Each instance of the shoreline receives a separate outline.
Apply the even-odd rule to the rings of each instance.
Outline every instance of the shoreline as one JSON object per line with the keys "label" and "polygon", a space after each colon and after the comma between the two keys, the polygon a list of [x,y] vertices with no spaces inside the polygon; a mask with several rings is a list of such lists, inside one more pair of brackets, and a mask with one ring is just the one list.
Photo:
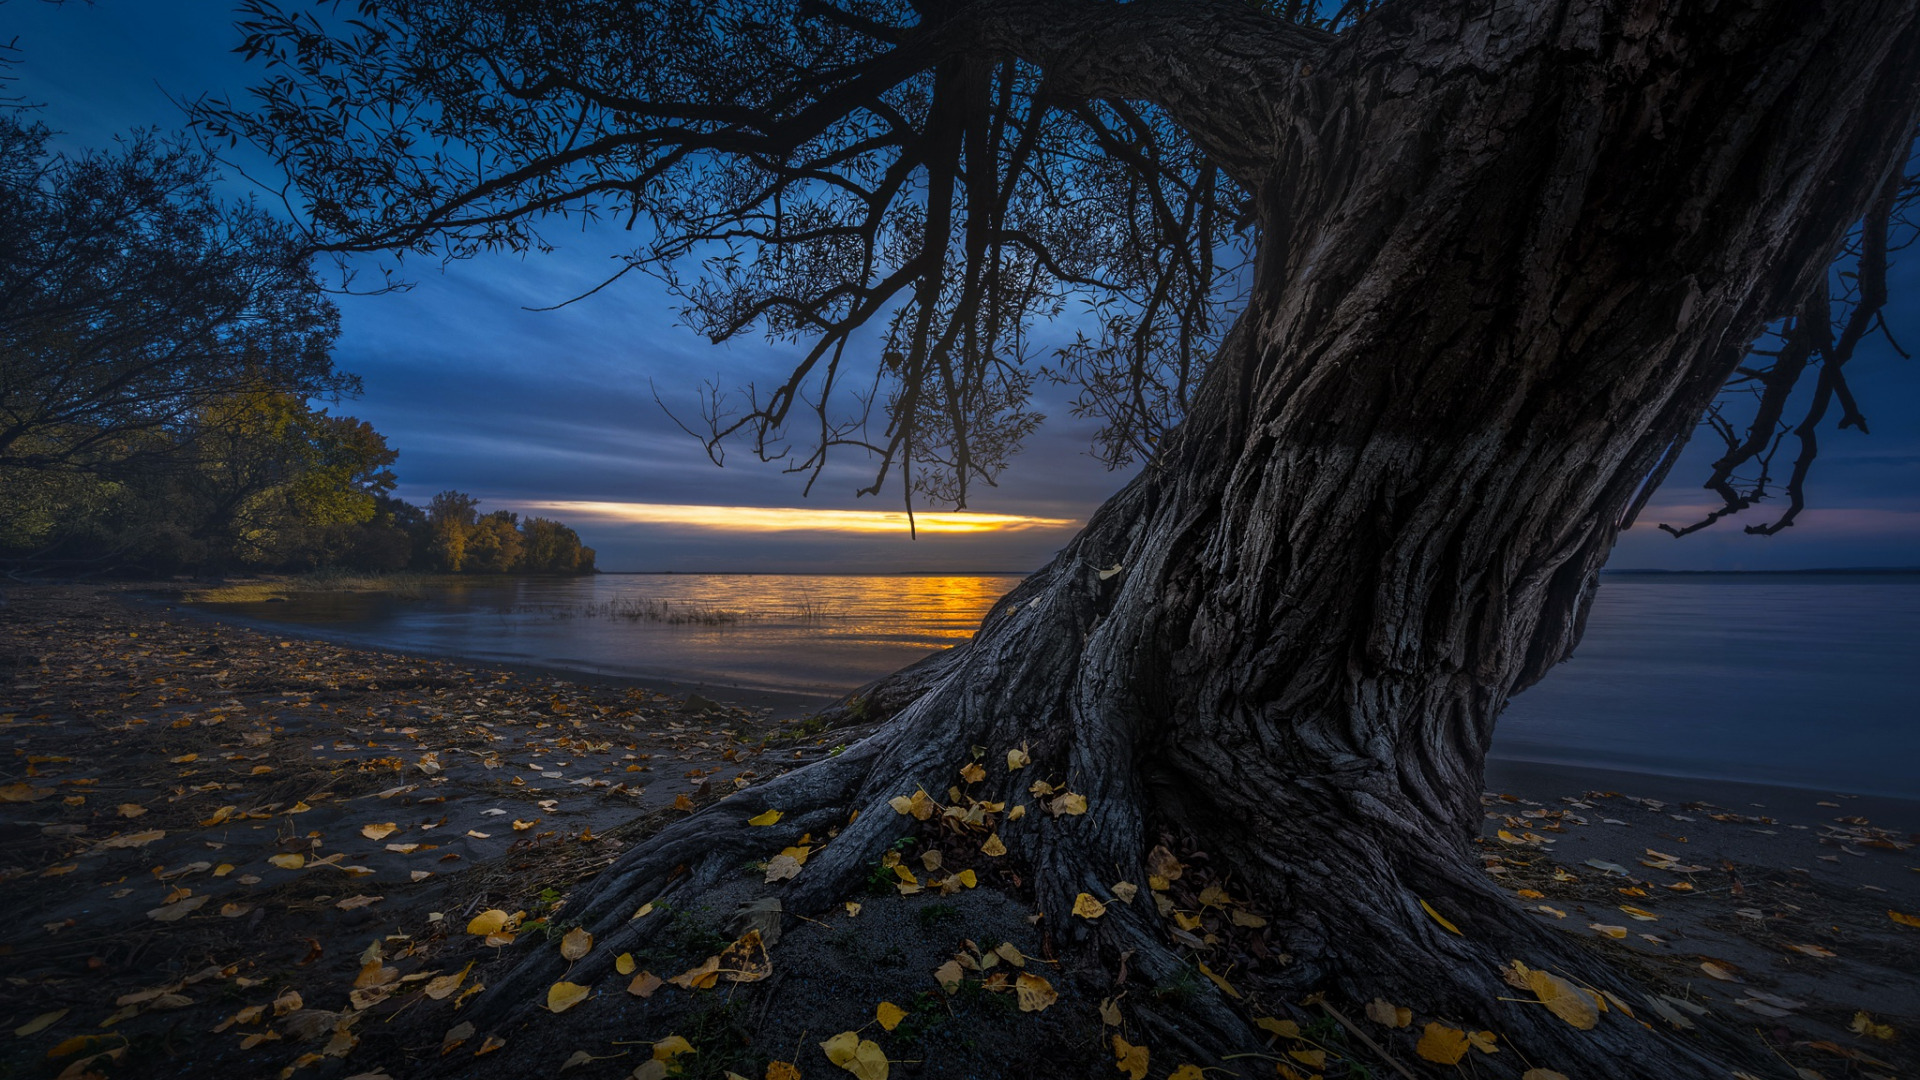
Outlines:
{"label": "shoreline", "polygon": [[1484,788],[1497,791],[1501,786],[1527,791],[1608,789],[1669,802],[1704,801],[1739,807],[1761,802],[1769,807],[1813,805],[1822,800],[1842,800],[1851,812],[1903,820],[1913,829],[1920,832],[1920,798],[1788,783],[1619,768],[1538,759],[1488,755]]}
{"label": "shoreline", "polygon": [[[309,624],[285,622],[211,610],[152,589],[133,589],[120,593],[129,603],[205,621],[223,622],[283,636],[405,656],[490,666],[528,676],[597,682],[620,687],[634,687],[682,697],[692,693],[753,708],[771,709],[774,720],[807,715],[847,699],[869,683],[820,692],[623,673],[581,663],[517,660],[391,645],[350,634],[331,634]],[[1500,755],[1497,748],[1486,758],[1487,787],[1502,784],[1555,797],[1569,790],[1629,787],[1649,797],[1678,802],[1697,800],[1738,805],[1756,801],[1782,805],[1816,802],[1815,796],[1859,800],[1872,810],[1865,815],[1905,820],[1913,830],[1920,831],[1920,797],[1779,781],[1661,771]]]}

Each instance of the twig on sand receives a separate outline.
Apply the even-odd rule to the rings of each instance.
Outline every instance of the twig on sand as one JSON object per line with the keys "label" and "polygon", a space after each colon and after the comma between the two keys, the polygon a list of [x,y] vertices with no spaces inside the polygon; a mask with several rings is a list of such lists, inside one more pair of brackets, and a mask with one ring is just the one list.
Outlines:
{"label": "twig on sand", "polygon": [[1356,1037],[1407,1080],[1419,1080],[1409,1070],[1388,1054],[1386,1050],[1350,1021],[1331,1004],[1322,999],[1316,1003],[1350,1033]]}

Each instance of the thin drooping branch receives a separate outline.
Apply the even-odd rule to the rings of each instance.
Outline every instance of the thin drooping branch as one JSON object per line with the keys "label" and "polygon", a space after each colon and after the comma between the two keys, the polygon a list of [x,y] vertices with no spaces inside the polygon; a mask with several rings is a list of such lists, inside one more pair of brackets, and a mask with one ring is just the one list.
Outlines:
{"label": "thin drooping branch", "polygon": [[[1770,520],[1745,527],[1747,534],[1772,536],[1792,526],[1807,506],[1807,485],[1820,449],[1820,427],[1836,401],[1841,408],[1837,428],[1869,431],[1844,370],[1863,342],[1878,329],[1893,350],[1906,356],[1884,322],[1892,253],[1911,244],[1920,229],[1913,212],[1920,203],[1920,172],[1890,174],[1837,259],[1833,273],[1818,281],[1794,314],[1771,335],[1771,347],[1757,347],[1700,421],[1727,447],[1702,486],[1721,498],[1721,504],[1687,526],[1659,525],[1668,534],[1682,538],[1783,494],[1788,504]],[[1787,478],[1776,488],[1773,460],[1789,436],[1798,448]],[[1797,424],[1784,419],[1796,399],[1806,399]],[[1734,415],[1741,402],[1751,402],[1752,413],[1743,422]]]}

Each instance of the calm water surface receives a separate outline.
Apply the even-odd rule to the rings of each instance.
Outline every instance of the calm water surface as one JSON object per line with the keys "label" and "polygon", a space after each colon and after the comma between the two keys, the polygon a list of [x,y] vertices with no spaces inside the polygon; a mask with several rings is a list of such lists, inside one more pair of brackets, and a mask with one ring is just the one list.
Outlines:
{"label": "calm water surface", "polygon": [[[1500,726],[1493,753],[1510,758],[1920,797],[1920,575],[1826,576],[1617,575],[1605,579],[1578,655],[1514,701]],[[305,594],[284,603],[216,606],[222,610],[374,646],[692,682],[836,695],[967,638],[994,601],[1020,576],[812,576],[622,575],[450,588],[413,600],[376,595]],[[621,617],[650,604],[684,615],[738,617],[733,622],[677,624]]]}
{"label": "calm water surface", "polygon": [[[566,667],[593,672],[835,696],[970,637],[993,602],[1021,580],[1021,575],[963,576],[854,576],[687,574],[606,574],[576,579],[538,579],[437,588],[420,600],[381,594],[294,594],[287,602],[205,605],[211,609],[315,630],[329,637],[402,650]],[[646,608],[686,622],[628,617]]]}

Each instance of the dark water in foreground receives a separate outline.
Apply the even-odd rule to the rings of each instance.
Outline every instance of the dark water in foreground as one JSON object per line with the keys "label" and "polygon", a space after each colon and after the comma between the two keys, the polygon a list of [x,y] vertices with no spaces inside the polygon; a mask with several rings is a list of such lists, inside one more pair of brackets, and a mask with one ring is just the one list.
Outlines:
{"label": "dark water in foreground", "polygon": [[[1619,575],[1605,579],[1578,655],[1513,703],[1500,726],[1493,753],[1512,759],[1920,797],[1920,575]],[[833,696],[968,637],[992,602],[1019,580],[1018,576],[604,575],[589,579],[488,584],[435,591],[422,600],[367,594],[304,594],[284,603],[208,606],[366,645],[683,681]]]}

